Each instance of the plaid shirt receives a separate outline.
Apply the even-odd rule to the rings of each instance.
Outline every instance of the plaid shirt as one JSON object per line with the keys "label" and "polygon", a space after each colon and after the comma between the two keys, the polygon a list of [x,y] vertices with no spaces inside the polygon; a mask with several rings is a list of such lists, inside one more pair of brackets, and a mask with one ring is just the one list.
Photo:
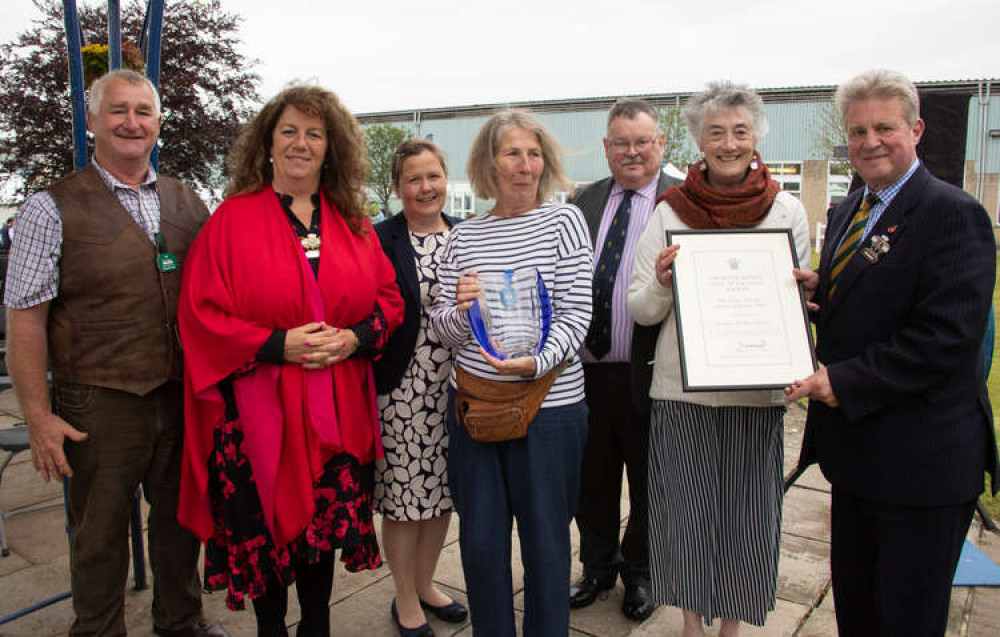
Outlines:
{"label": "plaid shirt", "polygon": [[[59,284],[59,264],[62,242],[62,219],[56,203],[48,191],[40,191],[27,199],[22,205],[15,221],[14,237],[9,256],[4,305],[16,309],[26,309],[52,300],[57,296]],[[139,186],[138,190],[121,182],[100,166],[95,157],[93,164],[104,181],[114,193],[122,206],[145,232],[153,243],[159,228],[160,205],[156,185],[156,173],[150,168],[145,179]]]}

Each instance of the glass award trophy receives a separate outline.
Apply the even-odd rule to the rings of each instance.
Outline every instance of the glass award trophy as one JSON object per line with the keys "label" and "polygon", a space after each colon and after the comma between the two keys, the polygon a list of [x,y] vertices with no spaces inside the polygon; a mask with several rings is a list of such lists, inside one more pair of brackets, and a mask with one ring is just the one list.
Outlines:
{"label": "glass award trophy", "polygon": [[488,353],[501,360],[536,355],[544,345],[551,323],[551,304],[545,284],[537,268],[517,270],[507,270],[498,274],[483,274],[479,276],[483,292],[474,302],[468,313],[471,329],[478,343]]}

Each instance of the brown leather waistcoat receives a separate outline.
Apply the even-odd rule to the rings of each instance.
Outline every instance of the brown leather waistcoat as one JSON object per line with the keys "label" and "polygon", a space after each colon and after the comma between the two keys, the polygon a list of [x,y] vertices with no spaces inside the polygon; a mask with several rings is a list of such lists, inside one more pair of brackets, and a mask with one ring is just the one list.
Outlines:
{"label": "brown leather waistcoat", "polygon": [[[166,274],[157,268],[157,248],[120,202],[91,164],[55,183],[49,190],[61,212],[63,232],[58,296],[51,302],[48,320],[49,353],[54,380],[94,385],[144,395],[170,379],[180,380],[183,367],[175,314],[181,282],[181,267]],[[192,190],[175,179],[158,175],[157,186],[160,203],[160,229],[168,248],[182,265],[188,249],[209,214],[205,206]]]}

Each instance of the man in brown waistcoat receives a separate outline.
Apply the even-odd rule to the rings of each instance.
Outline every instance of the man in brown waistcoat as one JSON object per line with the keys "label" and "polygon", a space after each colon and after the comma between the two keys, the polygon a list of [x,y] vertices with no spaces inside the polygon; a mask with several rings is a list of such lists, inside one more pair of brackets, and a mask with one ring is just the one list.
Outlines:
{"label": "man in brown waistcoat", "polygon": [[[209,214],[197,195],[180,181],[155,174],[148,162],[162,119],[157,91],[143,75],[130,71],[113,71],[94,82],[86,122],[95,139],[93,162],[26,200],[21,209],[10,257],[5,302],[8,309],[8,366],[29,431],[33,464],[44,479],[68,477],[72,594],[76,616],[70,635],[125,635],[124,592],[128,570],[128,525],[134,494],[140,483],[150,507],[148,522],[149,556],[154,579],[152,609],[154,633],[172,636],[225,635],[225,631],[203,619],[197,569],[200,546],[195,536],[178,524],[176,512],[183,441],[182,362],[176,327],[176,305],[185,253]],[[53,380],[51,402],[46,379],[46,362],[50,361]]]}

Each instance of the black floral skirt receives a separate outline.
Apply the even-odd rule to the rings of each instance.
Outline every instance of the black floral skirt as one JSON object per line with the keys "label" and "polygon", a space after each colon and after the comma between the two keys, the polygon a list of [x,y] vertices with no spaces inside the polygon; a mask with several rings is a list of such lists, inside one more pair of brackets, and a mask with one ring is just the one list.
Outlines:
{"label": "black floral skirt", "polygon": [[362,466],[356,458],[346,453],[335,456],[328,461],[322,475],[314,486],[316,513],[305,530],[286,546],[276,547],[266,526],[252,470],[243,448],[243,433],[238,419],[217,426],[214,436],[214,448],[209,460],[209,486],[215,523],[214,535],[206,542],[204,578],[206,591],[227,590],[227,606],[232,610],[243,610],[245,597],[256,598],[264,595],[269,584],[287,586],[295,580],[294,564],[302,561],[317,562],[322,554],[339,548],[347,571],[356,572],[380,567],[381,560],[372,517],[373,462]]}

